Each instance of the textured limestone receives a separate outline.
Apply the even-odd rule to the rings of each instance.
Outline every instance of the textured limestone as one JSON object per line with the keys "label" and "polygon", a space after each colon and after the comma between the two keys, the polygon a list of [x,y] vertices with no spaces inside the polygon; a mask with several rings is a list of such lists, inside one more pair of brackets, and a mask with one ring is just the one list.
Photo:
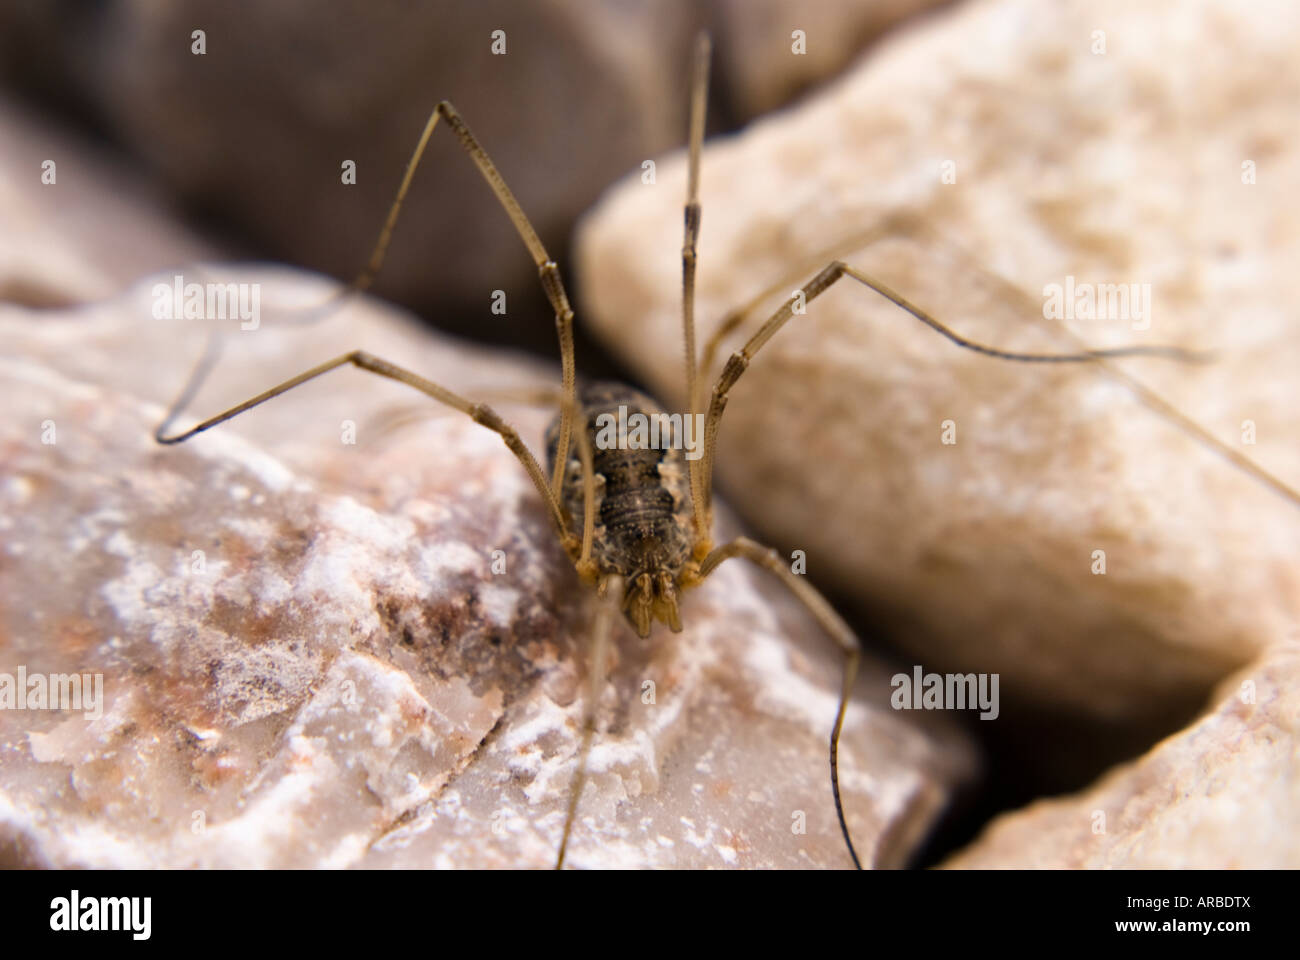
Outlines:
{"label": "textured limestone", "polygon": [[1215,695],[1215,707],[1188,729],[1168,738],[1139,760],[1110,772],[1101,782],[1080,795],[1044,801],[996,819],[977,840],[945,863],[950,868],[982,868],[1293,869],[1300,865],[1300,761],[1295,748],[1300,732],[1300,642],[1293,640],[1271,649],[1262,660],[1224,682]]}
{"label": "textured limestone", "polygon": [[[1210,367],[1139,358],[1118,365],[1239,452],[1300,487],[1300,344],[1294,306],[1300,299],[1300,237],[1290,202],[1300,191],[1300,78],[1295,66],[1300,17],[1292,3],[1271,4],[1244,18],[1233,4],[1036,3],[998,0],[957,7],[885,43],[851,74],[795,110],[764,119],[739,136],[710,143],[703,163],[698,315],[706,334],[730,311],[775,283],[762,317],[838,253],[974,339],[1016,351],[1072,351],[1079,339],[1093,346],[1170,343],[1219,351]],[[1246,662],[1300,619],[1300,511],[1156,413],[1121,381],[1097,369],[1008,364],[959,350],[868,290],[842,280],[764,348],[735,390],[720,432],[719,473],[728,497],[771,539],[802,550],[864,609],[893,618],[892,636],[932,667],[1002,673],[1004,694],[1123,725],[1201,701],[1215,681]],[[654,188],[632,180],[614,189],[581,227],[578,260],[586,321],[664,397],[681,403],[679,291],[683,162],[665,159]],[[1081,283],[1150,284],[1151,321],[1045,320],[1043,289],[1072,277]],[[955,424],[956,444],[944,444],[944,422]]]}
{"label": "textured limestone", "polygon": [[[434,415],[402,386],[344,369],[183,446],[159,448],[149,434],[202,346],[201,321],[153,320],[148,281],[115,301],[39,320],[15,306],[0,307],[0,398],[0,674],[102,674],[104,697],[99,712],[0,709],[0,856],[6,864],[103,867],[550,866],[554,859],[579,737],[585,641],[593,607],[576,582],[525,474],[497,438],[458,415]],[[839,659],[817,628],[759,573],[728,564],[685,604],[686,632],[640,640],[621,624],[571,855],[574,866],[846,866],[828,788],[824,741],[835,711]],[[514,358],[431,339],[379,304],[365,300],[308,329],[276,325],[272,307],[318,302],[328,288],[287,272],[238,270],[228,276],[262,284],[264,316],[258,331],[229,330],[227,352],[193,409],[207,413],[348,347],[363,347],[469,392],[550,382],[554,374]],[[883,667],[866,668],[845,735],[842,780],[859,849],[879,865],[904,863],[976,762],[968,742],[948,728],[889,711]],[[546,416],[528,408],[502,405],[532,445],[539,441]],[[808,832],[791,833],[801,810]]]}

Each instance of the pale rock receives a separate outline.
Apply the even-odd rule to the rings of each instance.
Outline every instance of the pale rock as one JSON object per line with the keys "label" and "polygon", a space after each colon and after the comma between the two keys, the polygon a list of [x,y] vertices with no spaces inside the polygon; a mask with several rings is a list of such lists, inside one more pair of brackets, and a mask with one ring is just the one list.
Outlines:
{"label": "pale rock", "polygon": [[[1245,17],[1233,3],[1053,3],[989,0],[952,9],[884,43],[849,75],[799,107],[706,146],[701,177],[703,220],[699,265],[700,345],[727,312],[774,286],[746,333],[838,254],[973,339],[1011,350],[1053,352],[1131,344],[1172,344],[1218,352],[1210,366],[1139,357],[1115,363],[1234,450],[1300,488],[1300,344],[1294,307],[1300,300],[1300,238],[1292,203],[1300,193],[1300,9],[1268,2]],[[1133,729],[1157,729],[1171,713],[1195,709],[1218,679],[1247,663],[1300,620],[1300,509],[1161,416],[1107,369],[1005,363],[959,349],[847,277],[793,319],[757,357],[735,389],[720,428],[718,472],[725,494],[769,540],[808,552],[809,569],[889,625],[889,636],[928,668],[1001,673],[1004,697]],[[631,179],[612,190],[579,230],[582,319],[676,410],[684,403],[679,303],[684,157],[664,158],[655,187]],[[1082,283],[1151,284],[1149,330],[1138,320],[1044,320],[1044,289],[1070,277]],[[955,424],[956,444],[943,443],[945,421]],[[715,366],[744,342],[733,335]]]}
{"label": "pale rock", "polygon": [[[102,698],[94,710],[0,709],[0,862],[62,867],[547,867],[553,865],[580,738],[586,647],[594,600],[581,588],[522,469],[495,435],[397,384],[344,368],[178,447],[158,447],[150,434],[203,348],[205,322],[153,319],[158,277],[114,300],[66,314],[0,306],[0,631],[0,674],[102,674]],[[639,639],[620,621],[569,861],[575,866],[848,866],[830,796],[825,742],[835,712],[841,662],[830,641],[761,573],[730,562],[684,603],[685,632]],[[293,327],[283,310],[320,302],[333,287],[284,270],[202,267],[204,278],[260,284],[263,314],[257,331],[222,320],[228,348],[191,410],[206,415],[319,361],[359,346],[475,396],[554,381],[554,372],[527,361],[430,337],[377,301],[355,300],[315,326]],[[841,774],[851,827],[868,863],[903,865],[978,766],[972,744],[949,724],[888,709],[888,670],[874,661],[864,669],[844,734]],[[505,402],[500,406],[536,450],[548,414]]]}
{"label": "pale rock", "polygon": [[943,863],[950,868],[1293,869],[1300,867],[1300,762],[1296,750],[1300,729],[1300,641],[1292,640],[1271,648],[1260,661],[1223,682],[1215,695],[1215,706],[1192,726],[1166,739],[1138,760],[1115,769],[1094,786],[1074,796],[1044,800],[995,820],[975,842]]}

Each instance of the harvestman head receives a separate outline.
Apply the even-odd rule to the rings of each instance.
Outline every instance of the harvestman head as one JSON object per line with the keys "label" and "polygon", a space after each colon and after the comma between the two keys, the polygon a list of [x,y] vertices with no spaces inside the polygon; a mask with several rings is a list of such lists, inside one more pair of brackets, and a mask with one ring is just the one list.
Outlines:
{"label": "harvestman head", "polygon": [[500,435],[529,475],[578,574],[601,598],[592,632],[582,743],[555,865],[562,868],[586,773],[586,760],[595,726],[595,706],[605,682],[605,651],[618,610],[641,635],[648,636],[655,620],[681,631],[680,594],[701,584],[727,559],[743,557],[775,575],[807,609],[844,654],[842,693],[829,738],[830,782],[838,821],[853,867],[861,867],[844,815],[838,781],[838,743],[858,667],[860,644],[852,630],[815,588],[789,568],[777,552],[743,536],[719,546],[713,542],[712,476],[718,427],[730,392],[761,348],[794,316],[800,295],[808,303],[845,276],[872,290],[958,346],[1003,360],[1050,363],[1092,362],[1111,357],[1146,355],[1193,361],[1198,356],[1173,347],[1141,347],[1059,354],[1011,353],[967,340],[889,288],[836,258],[771,315],[728,361],[713,384],[706,408],[699,388],[721,341],[742,323],[748,311],[734,312],[717,328],[697,363],[694,302],[697,240],[700,232],[699,167],[705,124],[710,43],[703,33],[695,45],[690,104],[688,182],[682,255],[685,373],[690,415],[704,414],[703,456],[685,461],[670,445],[658,450],[597,447],[594,419],[622,404],[647,414],[657,413],[648,397],[617,385],[595,384],[578,388],[574,361],[573,314],[556,263],[549,255],[506,182],[454,107],[445,100],[436,106],[425,125],[367,266],[350,285],[313,312],[316,317],[351,293],[367,290],[381,268],[401,206],[429,139],[440,120],[445,121],[492,190],[536,263],[541,285],[555,313],[561,359],[561,383],[557,415],[548,432],[548,473],[510,425],[488,404],[473,402],[410,371],[358,349],[322,363],[178,434],[167,434],[172,421],[186,408],[216,359],[210,348],[154,436],[160,444],[177,444],[336,368],[347,364],[409,385]]}

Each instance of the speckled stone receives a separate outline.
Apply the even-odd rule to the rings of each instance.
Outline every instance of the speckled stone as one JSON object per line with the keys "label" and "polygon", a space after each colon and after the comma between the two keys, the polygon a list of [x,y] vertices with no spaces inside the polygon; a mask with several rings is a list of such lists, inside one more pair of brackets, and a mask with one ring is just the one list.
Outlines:
{"label": "speckled stone", "polygon": [[[545,867],[553,864],[580,741],[585,649],[594,606],[575,578],[525,474],[497,437],[457,414],[441,414],[398,385],[345,369],[179,447],[158,447],[150,433],[202,347],[201,323],[152,319],[149,280],[123,298],[76,313],[42,315],[0,306],[0,396],[0,673],[102,675],[103,699],[96,711],[0,710],[0,857],[6,864],[102,867]],[[825,739],[834,715],[841,667],[831,642],[760,573],[729,563],[685,603],[686,632],[640,639],[622,623],[569,860],[575,866],[847,866],[828,785]],[[194,409],[208,413],[349,347],[363,347],[470,393],[553,381],[554,373],[527,361],[427,337],[394,311],[367,299],[305,330],[275,324],[274,306],[318,302],[328,288],[287,272],[239,270],[227,276],[261,284],[264,314],[258,331],[229,330],[229,348]],[[977,763],[971,744],[948,725],[890,711],[886,668],[865,668],[845,733],[841,777],[861,853],[880,866],[904,863]],[[502,404],[531,445],[539,443],[546,413]]]}

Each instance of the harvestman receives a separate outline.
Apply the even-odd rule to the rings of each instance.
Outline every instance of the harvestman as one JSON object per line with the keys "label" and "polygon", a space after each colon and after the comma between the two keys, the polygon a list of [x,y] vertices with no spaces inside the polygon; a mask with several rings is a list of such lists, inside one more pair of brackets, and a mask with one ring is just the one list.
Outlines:
{"label": "harvestman", "polygon": [[[440,119],[446,122],[497,197],[536,264],[543,289],[555,313],[561,357],[562,391],[558,413],[547,434],[549,478],[514,429],[488,404],[475,403],[415,373],[358,349],[312,368],[181,433],[168,436],[167,429],[188,404],[212,365],[207,355],[154,435],[159,444],[177,444],[336,368],[349,364],[408,385],[498,433],[529,475],[578,574],[602,598],[594,624],[579,764],[572,785],[555,867],[562,868],[584,781],[599,695],[605,681],[605,653],[616,608],[644,638],[655,619],[680,632],[679,593],[699,585],[726,560],[740,556],[777,575],[843,652],[845,664],[841,694],[829,742],[830,778],[838,822],[854,867],[861,867],[844,815],[838,780],[838,743],[858,666],[860,646],[856,635],[817,590],[791,571],[777,552],[743,536],[716,547],[713,540],[712,476],[718,426],[730,392],[757,353],[796,313],[798,290],[728,360],[712,388],[705,419],[702,457],[684,461],[680,450],[594,449],[595,418],[624,404],[646,414],[658,413],[648,397],[611,384],[576,385],[572,310],[558,270],[507,184],[454,107],[444,100],[433,109],[411,157],[371,257],[361,275],[322,307],[369,288],[382,265],[400,209],[431,135]],[[705,123],[710,43],[705,33],[696,42],[691,85],[688,181],[682,254],[685,367],[691,419],[701,410],[700,376],[708,371],[719,342],[743,321],[746,311],[730,314],[706,344],[702,363],[697,365],[694,306],[697,239],[700,231],[699,166]],[[1097,361],[1104,358],[1143,355],[1195,359],[1187,350],[1151,346],[1055,354],[1012,353],[969,341],[882,284],[836,258],[801,288],[805,304],[848,275],[957,345],[1002,360],[1060,363]],[[585,423],[575,431],[574,418],[580,413]]]}

